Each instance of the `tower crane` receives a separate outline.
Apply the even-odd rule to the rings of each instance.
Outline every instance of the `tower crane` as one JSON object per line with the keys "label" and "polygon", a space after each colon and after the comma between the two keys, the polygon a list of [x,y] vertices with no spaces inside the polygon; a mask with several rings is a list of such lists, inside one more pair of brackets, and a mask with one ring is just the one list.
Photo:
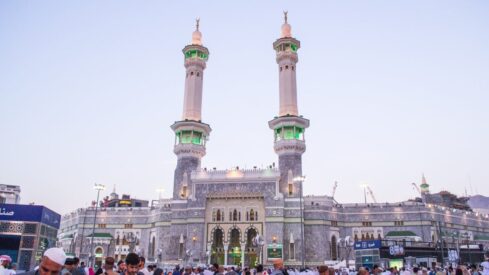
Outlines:
{"label": "tower crane", "polygon": [[419,194],[421,195],[421,191],[417,184],[413,182],[412,184],[414,188],[418,193]]}
{"label": "tower crane", "polygon": [[368,194],[369,194],[374,203],[377,203],[377,201],[373,193],[372,189],[368,186],[366,186],[367,190],[368,190]]}
{"label": "tower crane", "polygon": [[334,199],[335,194],[338,184],[337,180],[336,182],[335,180],[332,192],[332,198]]}

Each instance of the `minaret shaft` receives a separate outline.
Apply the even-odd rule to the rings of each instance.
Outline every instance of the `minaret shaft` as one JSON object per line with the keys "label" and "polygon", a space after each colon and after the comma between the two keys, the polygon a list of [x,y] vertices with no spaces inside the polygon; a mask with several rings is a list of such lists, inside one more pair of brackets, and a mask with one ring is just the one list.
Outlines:
{"label": "minaret shaft", "polygon": [[199,20],[192,36],[192,43],[188,45],[182,50],[184,55],[184,65],[186,69],[182,120],[174,123],[171,127],[176,136],[175,139],[174,152],[178,158],[174,176],[173,199],[187,200],[196,196],[192,194],[193,186],[191,179],[192,172],[200,169],[201,161],[202,157],[206,155],[206,142],[211,130],[208,124],[203,123],[201,114],[202,110],[203,74],[208,58],[209,52],[207,48],[203,46],[201,41],[202,35],[199,30]]}
{"label": "minaret shaft", "polygon": [[299,116],[297,98],[296,65],[298,61],[298,56],[297,52],[300,47],[300,41],[292,37],[291,32],[291,27],[287,21],[287,13],[284,13],[285,17],[285,22],[282,26],[281,37],[274,42],[273,47],[276,53],[276,61],[278,65],[279,77],[279,116],[269,122],[269,126],[274,132],[274,149],[278,156],[279,168],[281,177],[279,183],[280,192],[289,197],[299,197],[302,191],[302,183],[292,180],[296,177],[302,177],[302,154],[306,151],[305,138],[305,130],[309,125],[309,120]]}

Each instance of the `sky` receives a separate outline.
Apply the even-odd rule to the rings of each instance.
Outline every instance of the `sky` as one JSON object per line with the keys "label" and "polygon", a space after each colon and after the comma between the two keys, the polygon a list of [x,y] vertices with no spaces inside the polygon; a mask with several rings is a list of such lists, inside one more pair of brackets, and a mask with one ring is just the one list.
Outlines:
{"label": "sky", "polygon": [[158,198],[157,189],[164,189],[163,197],[171,197],[176,157],[173,153],[174,135],[169,126],[181,118],[185,75],[182,48],[190,43],[196,17],[200,18],[200,29],[210,54],[204,77],[203,120],[213,128],[201,167],[224,169],[235,167],[263,167],[279,161],[273,150],[273,134],[266,123],[278,114],[278,70],[272,44],[280,35],[283,11],[287,10],[293,36],[301,41],[297,71],[299,113],[312,122],[306,133],[307,150],[303,156],[304,194],[331,195],[334,182],[339,182],[335,197],[340,202],[363,202],[362,184],[369,184],[379,202],[408,200],[417,195],[410,183],[419,183],[424,172],[432,192],[447,190],[456,194],[489,194],[489,15],[489,1],[138,1],[44,1],[0,0],[0,183],[22,186],[21,202],[42,204],[62,214],[86,206],[96,198],[95,183],[108,187],[100,195],[108,195],[115,186],[118,193],[149,200]]}

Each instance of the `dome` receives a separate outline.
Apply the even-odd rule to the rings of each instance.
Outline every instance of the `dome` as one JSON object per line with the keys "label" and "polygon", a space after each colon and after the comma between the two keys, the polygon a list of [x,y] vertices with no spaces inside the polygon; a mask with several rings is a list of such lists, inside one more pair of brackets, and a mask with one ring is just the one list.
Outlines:
{"label": "dome", "polygon": [[290,24],[286,23],[284,23],[281,28],[281,37],[283,38],[288,37],[292,37],[291,32],[291,28]]}
{"label": "dome", "polygon": [[202,35],[200,31],[199,30],[195,30],[192,35],[192,45],[202,45],[202,40],[201,42],[202,36]]}

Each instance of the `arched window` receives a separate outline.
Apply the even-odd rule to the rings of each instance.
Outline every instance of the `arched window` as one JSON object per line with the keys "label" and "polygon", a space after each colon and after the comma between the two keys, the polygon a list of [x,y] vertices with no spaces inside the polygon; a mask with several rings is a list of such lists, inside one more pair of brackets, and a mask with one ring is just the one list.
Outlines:
{"label": "arched window", "polygon": [[255,214],[255,221],[258,221],[258,211],[256,211]]}
{"label": "arched window", "polygon": [[191,72],[191,77],[194,73],[195,72]]}
{"label": "arched window", "polygon": [[198,72],[196,74],[198,78],[200,76],[200,72]]}
{"label": "arched window", "polygon": [[253,209],[251,209],[250,212],[250,220],[253,221],[255,220],[255,214]]}
{"label": "arched window", "polygon": [[247,210],[246,213],[246,221],[249,221],[250,220],[249,216],[249,212]]}
{"label": "arched window", "polygon": [[333,260],[337,260],[337,240],[335,235],[334,234],[331,238],[331,257]]}
{"label": "arched window", "polygon": [[286,71],[289,67],[287,64],[285,67]]}
{"label": "arched window", "polygon": [[221,212],[219,208],[217,211],[216,217],[217,221],[221,221]]}
{"label": "arched window", "polygon": [[233,219],[231,220],[236,221],[238,220],[238,211],[235,209],[234,208],[233,215]]}

